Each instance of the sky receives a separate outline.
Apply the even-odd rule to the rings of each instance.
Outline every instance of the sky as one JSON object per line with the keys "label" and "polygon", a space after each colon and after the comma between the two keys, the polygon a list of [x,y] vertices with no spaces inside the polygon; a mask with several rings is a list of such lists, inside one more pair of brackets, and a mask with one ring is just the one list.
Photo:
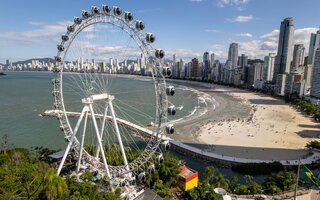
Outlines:
{"label": "sky", "polygon": [[8,58],[11,62],[40,57],[54,57],[56,53],[56,46],[59,42],[62,34],[66,32],[66,26],[70,24],[75,16],[80,16],[82,10],[89,10],[93,4],[99,7],[103,4],[111,6],[118,6],[133,13],[135,19],[141,19],[146,25],[145,32],[153,32],[156,36],[156,41],[152,46],[166,50],[166,58],[171,58],[172,54],[176,54],[177,59],[182,58],[187,61],[194,57],[201,57],[205,51],[216,53],[216,59],[226,60],[229,44],[235,42],[239,43],[239,54],[245,54],[252,58],[262,58],[269,53],[277,51],[280,22],[287,17],[293,17],[295,28],[294,44],[303,43],[308,53],[310,34],[316,31],[320,25],[320,0],[314,0],[160,0],[141,0],[137,1],[129,0],[110,0],[106,1],[96,0],[56,0],[52,1],[34,0],[1,0],[0,5],[0,63],[4,63]]}

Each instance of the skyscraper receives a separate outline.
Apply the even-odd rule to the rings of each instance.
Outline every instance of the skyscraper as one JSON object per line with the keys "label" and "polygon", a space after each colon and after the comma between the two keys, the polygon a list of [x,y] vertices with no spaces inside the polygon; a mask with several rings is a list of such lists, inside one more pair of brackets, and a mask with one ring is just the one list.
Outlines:
{"label": "skyscraper", "polygon": [[215,54],[213,53],[211,53],[210,58],[211,67],[213,67],[213,66],[215,62]]}
{"label": "skyscraper", "polygon": [[6,61],[6,66],[8,67],[10,64],[10,62],[8,58]]}
{"label": "skyscraper", "polygon": [[176,64],[176,56],[177,55],[173,54],[173,66],[177,65]]}
{"label": "skyscraper", "polygon": [[317,33],[311,33],[309,49],[308,58],[308,63],[309,65],[313,65],[315,54],[316,50],[320,47],[320,30],[318,30]]}
{"label": "skyscraper", "polygon": [[231,43],[229,49],[228,56],[228,60],[231,61],[231,68],[233,69],[237,67],[238,59],[238,44],[236,43]]}
{"label": "skyscraper", "polygon": [[238,61],[239,63],[238,64],[240,68],[241,78],[241,80],[244,80],[245,78],[245,68],[248,64],[248,58],[245,54],[241,54],[243,55],[239,56]]}
{"label": "skyscraper", "polygon": [[290,65],[292,56],[292,47],[293,43],[294,29],[293,18],[289,17],[290,18],[286,18],[281,22],[279,39],[278,44],[278,50],[277,55],[275,58],[274,78],[274,83],[277,78],[278,74],[284,74],[289,73],[290,69]]}
{"label": "skyscraper", "polygon": [[309,90],[310,92],[311,80],[312,74],[315,55],[316,50],[320,47],[320,30],[318,30],[317,33],[311,33],[310,40],[309,50],[308,55],[307,65],[305,67],[304,77],[305,81],[305,94],[308,94]]}
{"label": "skyscraper", "polygon": [[274,72],[274,66],[275,58],[275,54],[273,53],[269,53],[269,56],[265,56],[264,60],[263,71],[262,80],[267,81],[272,81]]}
{"label": "skyscraper", "polygon": [[294,29],[293,18],[289,17],[290,18],[286,18],[281,22],[280,31],[278,45],[278,50],[277,55],[275,58],[275,65],[274,69],[273,82],[274,82],[276,86],[275,88],[275,92],[281,95],[284,95],[285,86],[286,80],[286,78],[290,71],[290,67],[292,56],[292,47],[293,43]]}
{"label": "skyscraper", "polygon": [[248,58],[245,54],[241,54],[241,56],[239,56],[239,64],[240,68],[245,68],[243,67],[247,66],[248,62]]}
{"label": "skyscraper", "polygon": [[209,54],[210,56],[209,52],[204,52],[203,59],[203,70],[202,79],[204,80],[208,80],[210,75],[210,58]]}
{"label": "skyscraper", "polygon": [[320,71],[320,48],[318,48],[315,53],[314,62],[312,73],[311,84],[311,89],[310,96],[317,97],[315,98],[320,98],[320,75],[319,77]]}
{"label": "skyscraper", "polygon": [[295,72],[298,68],[299,66],[303,65],[304,57],[304,53],[305,49],[303,44],[295,44],[294,46],[293,57],[292,64],[290,72]]}
{"label": "skyscraper", "polygon": [[200,75],[200,67],[199,62],[197,58],[193,58],[191,62],[191,71],[190,76],[195,79],[197,79]]}

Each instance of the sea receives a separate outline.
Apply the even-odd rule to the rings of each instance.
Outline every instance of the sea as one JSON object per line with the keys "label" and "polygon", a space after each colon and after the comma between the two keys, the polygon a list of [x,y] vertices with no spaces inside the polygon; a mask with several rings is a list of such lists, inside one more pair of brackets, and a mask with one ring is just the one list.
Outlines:
{"label": "sea", "polygon": [[[6,76],[0,76],[0,148],[4,140],[5,134],[10,147],[15,147],[30,148],[40,146],[47,147],[53,149],[63,149],[67,146],[63,134],[59,129],[60,123],[56,118],[44,117],[41,115],[44,111],[52,109],[54,101],[52,94],[53,87],[51,81],[54,77],[53,72],[6,72]],[[113,90],[110,92],[115,94],[115,98],[119,98],[122,103],[117,105],[115,111],[121,112],[121,108],[116,109],[122,105],[125,107],[126,104],[131,103],[130,107],[134,107],[143,113],[142,117],[134,116],[135,120],[140,124],[145,125],[151,122],[154,111],[152,103],[155,95],[151,92],[146,92],[153,89],[153,84],[151,80],[143,79],[135,77],[117,76],[111,77]],[[168,99],[169,103],[177,106],[177,115],[169,119],[178,121],[205,112],[208,102],[204,101],[205,98],[196,90],[175,84],[175,96]],[[171,153],[185,161],[191,167],[197,170],[201,173],[205,167],[209,165],[207,162],[200,162],[191,158],[173,152]],[[81,102],[79,99],[77,106],[72,107],[74,100],[66,102],[67,108],[74,108],[81,112]],[[220,168],[218,169],[228,177],[235,175],[242,176],[228,169]],[[140,92],[130,92],[133,85],[135,90]],[[68,95],[68,87],[66,87],[66,100]],[[142,101],[149,102],[145,104],[141,103]]]}

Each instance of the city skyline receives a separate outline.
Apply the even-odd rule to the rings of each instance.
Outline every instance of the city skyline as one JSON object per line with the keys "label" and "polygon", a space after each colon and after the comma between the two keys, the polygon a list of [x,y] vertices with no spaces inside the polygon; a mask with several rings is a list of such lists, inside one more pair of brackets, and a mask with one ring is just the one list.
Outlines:
{"label": "city skyline", "polygon": [[[152,3],[145,1],[138,2],[120,1],[98,1],[75,4],[60,1],[50,2],[43,2],[35,0],[31,3],[15,0],[8,3],[0,8],[3,15],[8,15],[14,10],[16,14],[8,19],[2,18],[0,30],[0,63],[5,63],[6,58],[15,61],[38,57],[53,57],[56,52],[55,47],[66,27],[74,17],[80,15],[79,10],[90,9],[91,3],[101,7],[101,4],[118,5],[122,8],[133,12],[135,19],[143,19],[146,25],[146,31],[154,32],[157,38],[154,46],[166,49],[166,58],[172,58],[172,54],[176,54],[177,59],[185,59],[190,60],[194,57],[200,59],[205,51],[215,53],[216,59],[225,61],[227,57],[229,44],[235,42],[239,44],[239,54],[245,54],[250,58],[262,58],[270,53],[276,53],[279,33],[279,22],[286,17],[293,17],[295,24],[294,44],[304,44],[307,53],[309,45],[310,34],[316,32],[318,24],[313,20],[319,17],[316,11],[317,6],[320,2],[313,0],[302,2],[294,2],[286,0],[280,2],[274,1],[240,0],[180,0],[172,2],[168,6],[168,1]],[[302,6],[309,12],[294,12]],[[267,9],[272,9],[273,13],[263,12]]]}

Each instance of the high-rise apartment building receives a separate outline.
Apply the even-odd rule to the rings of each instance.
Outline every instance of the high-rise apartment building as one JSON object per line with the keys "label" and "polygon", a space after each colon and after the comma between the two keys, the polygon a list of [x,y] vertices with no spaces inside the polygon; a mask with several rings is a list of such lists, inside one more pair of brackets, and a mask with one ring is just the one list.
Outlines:
{"label": "high-rise apartment building", "polygon": [[263,71],[262,80],[265,81],[271,81],[273,80],[274,70],[275,54],[273,53],[269,53],[269,56],[265,56],[264,61],[263,67]]}
{"label": "high-rise apartment building", "polygon": [[8,67],[10,64],[10,60],[8,58],[6,61],[6,66]]}
{"label": "high-rise apartment building", "polygon": [[304,80],[305,78],[305,94],[308,94],[310,90],[311,85],[311,81],[314,62],[315,54],[316,50],[320,47],[320,30],[319,30],[315,33],[311,33],[310,39],[309,50],[308,55],[307,64],[305,67]]}
{"label": "high-rise apartment building", "polygon": [[248,62],[248,58],[245,54],[241,54],[241,57],[240,55],[238,59],[239,63],[240,64],[238,64],[240,68],[245,68],[243,67],[247,66]]}
{"label": "high-rise apartment building", "polygon": [[316,50],[320,47],[320,30],[318,30],[317,33],[311,33],[310,40],[309,50],[308,55],[308,63],[309,65],[313,65],[314,61],[315,54]]}
{"label": "high-rise apartment building", "polygon": [[238,44],[236,43],[231,43],[229,49],[228,55],[228,59],[231,63],[231,68],[233,69],[237,67],[238,59]]}
{"label": "high-rise apartment building", "polygon": [[289,17],[290,18],[286,18],[281,22],[280,31],[278,45],[278,50],[277,55],[275,58],[275,63],[273,81],[276,85],[276,90],[275,92],[282,95],[284,94],[285,80],[288,73],[289,75],[292,55],[292,47],[293,43],[294,29],[293,18]]}
{"label": "high-rise apartment building", "polygon": [[320,71],[320,48],[318,48],[315,53],[314,62],[312,73],[311,84],[311,89],[310,96],[317,97],[315,98],[320,98],[320,75],[319,77]]}
{"label": "high-rise apartment building", "polygon": [[275,67],[274,71],[275,75],[289,73],[290,69],[290,65],[292,56],[292,47],[293,43],[294,29],[293,18],[290,17],[285,19],[281,22],[279,39],[278,44],[278,50],[277,55],[275,58]]}
{"label": "high-rise apartment building", "polygon": [[304,53],[305,49],[303,44],[295,44],[294,46],[293,57],[292,64],[290,72],[294,72],[297,71],[298,67],[303,65],[304,59]]}
{"label": "high-rise apartment building", "polygon": [[210,68],[211,64],[210,63],[210,56],[209,52],[205,52],[203,55],[203,70],[202,79],[205,80],[209,80],[210,78]]}
{"label": "high-rise apartment building", "polygon": [[249,66],[248,71],[248,83],[251,85],[253,85],[256,80],[261,80],[262,72],[262,70],[263,64],[259,62],[256,62]]}
{"label": "high-rise apartment building", "polygon": [[213,67],[213,66],[215,62],[215,54],[213,53],[211,53],[210,58],[211,67]]}
{"label": "high-rise apartment building", "polygon": [[240,68],[241,80],[244,80],[245,78],[245,68],[248,64],[248,58],[245,54],[241,54],[243,55],[239,56],[238,61],[238,65]]}
{"label": "high-rise apartment building", "polygon": [[197,58],[193,58],[191,62],[191,71],[190,76],[195,79],[198,79],[200,76],[200,66],[199,62]]}

